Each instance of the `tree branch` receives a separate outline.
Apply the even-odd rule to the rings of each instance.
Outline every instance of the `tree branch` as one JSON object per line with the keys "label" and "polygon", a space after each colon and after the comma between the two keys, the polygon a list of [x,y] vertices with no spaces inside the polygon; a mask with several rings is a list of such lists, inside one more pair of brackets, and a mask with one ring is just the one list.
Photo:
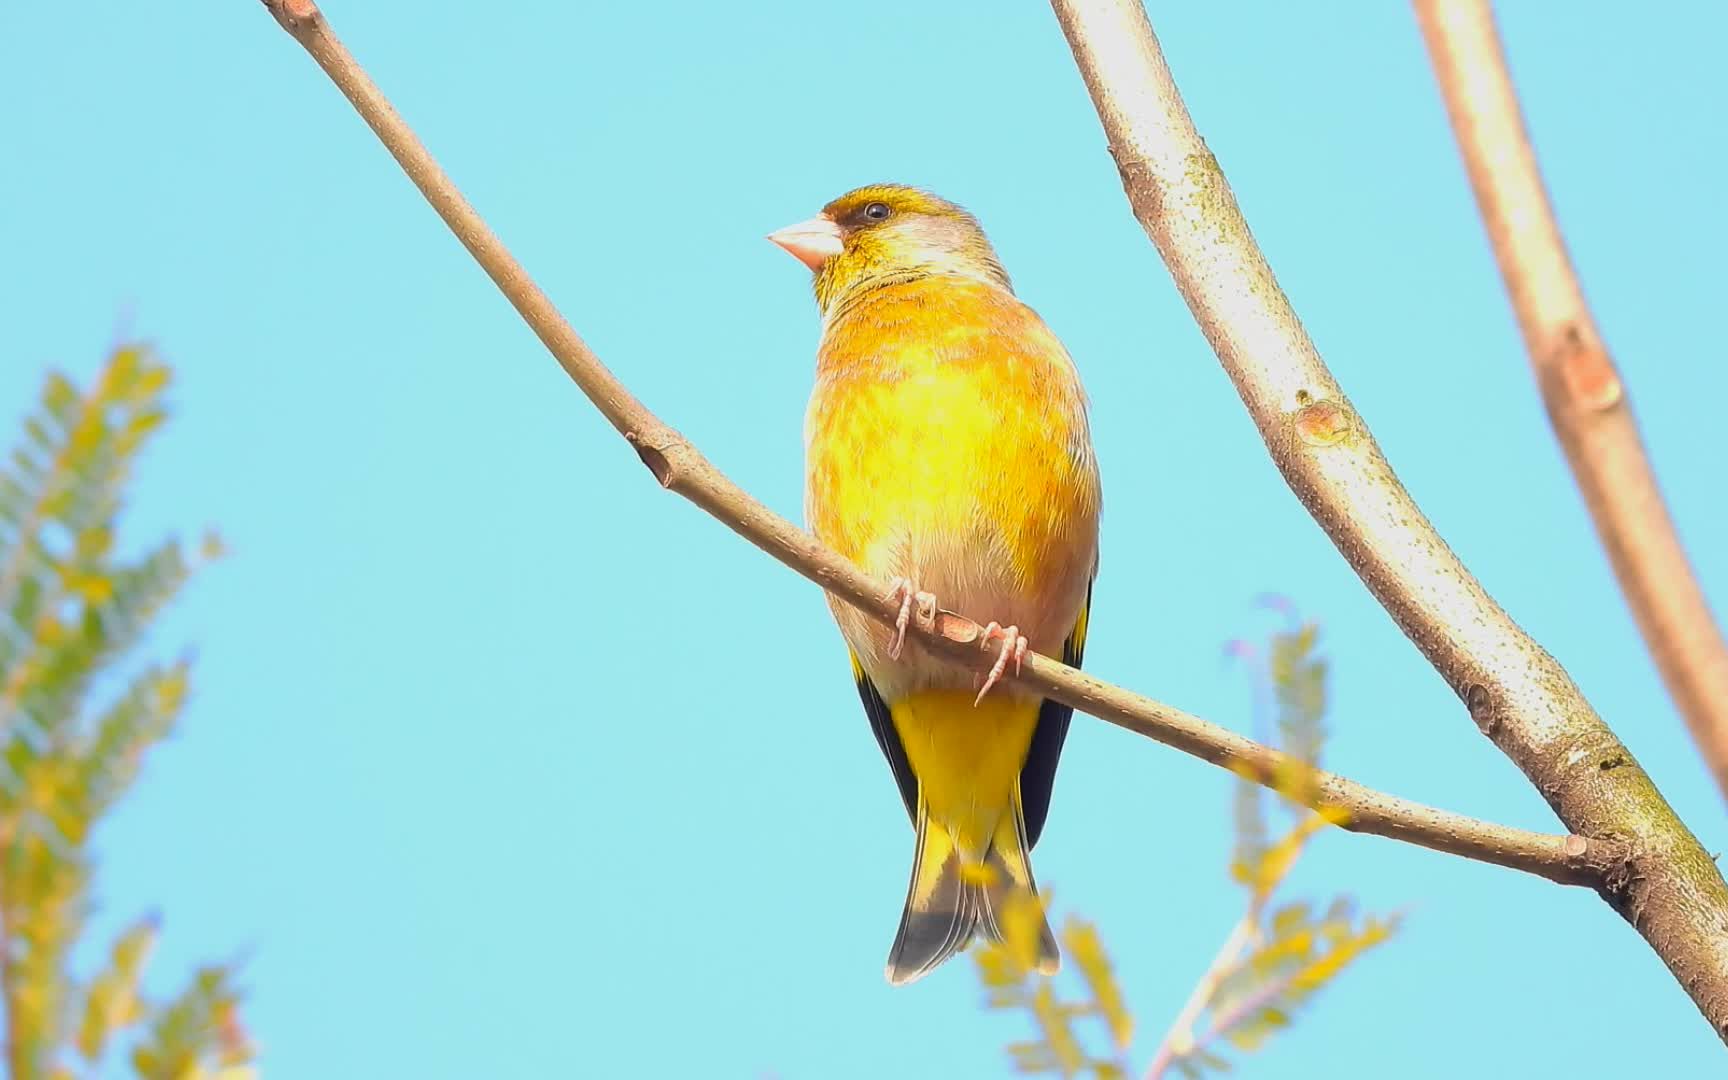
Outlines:
{"label": "tree branch", "polygon": [[1582,836],[1628,840],[1632,862],[1606,879],[1601,893],[1650,943],[1719,1034],[1728,1040],[1728,889],[1716,867],[1626,748],[1591,708],[1561,666],[1510,619],[1448,548],[1401,484],[1310,341],[1260,251],[1213,156],[1194,128],[1139,0],[1052,0],[1054,8],[1107,134],[1129,201],[1243,400],[1287,483],[1391,617],[1464,701],[1477,725],[1523,771],[1570,829]]}
{"label": "tree branch", "polygon": [[1144,1072],[1144,1080],[1160,1080],[1179,1057],[1187,1056],[1203,1043],[1194,1036],[1193,1027],[1218,988],[1226,978],[1239,968],[1242,954],[1253,944],[1259,932],[1260,906],[1251,902],[1248,912],[1240,919],[1192,990],[1190,995],[1171,1024]]}
{"label": "tree branch", "polygon": [[[350,100],[430,203],[587,396],[627,440],[664,487],[682,495],[775,559],[885,624],[899,612],[884,586],[748,495],[673,430],[658,420],[606,369],[458,191],[333,33],[311,0],[264,0],[265,6],[304,47]],[[1531,873],[1563,884],[1601,885],[1624,872],[1628,849],[1615,839],[1547,835],[1491,824],[1394,797],[1329,773],[1313,776],[1311,805],[1340,808],[1350,816],[1343,827]],[[1088,713],[1272,787],[1295,768],[1282,754],[1219,726],[1109,684],[1043,656],[1029,655],[1018,679],[1038,691]],[[980,649],[981,626],[962,616],[943,610],[931,631],[911,628],[930,648],[977,670],[987,670],[993,655]]]}
{"label": "tree branch", "polygon": [[1641,441],[1624,387],[1587,306],[1553,214],[1523,121],[1489,6],[1484,0],[1416,0],[1414,6],[1475,196],[1515,312],[1547,411],[1635,620],[1671,694],[1720,789],[1728,795],[1728,648],[1686,558]]}

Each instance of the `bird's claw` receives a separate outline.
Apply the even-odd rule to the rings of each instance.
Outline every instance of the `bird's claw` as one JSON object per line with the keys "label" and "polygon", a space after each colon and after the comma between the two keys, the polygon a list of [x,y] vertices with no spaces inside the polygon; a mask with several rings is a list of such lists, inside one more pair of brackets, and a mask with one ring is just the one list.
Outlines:
{"label": "bird's claw", "polygon": [[888,649],[890,659],[898,659],[902,652],[908,627],[915,616],[920,628],[929,631],[934,630],[937,600],[934,594],[917,590],[910,578],[896,577],[892,583],[883,600],[899,599],[900,606],[895,622],[895,632]]}
{"label": "bird's claw", "polygon": [[981,649],[989,650],[992,642],[999,639],[1002,643],[1000,651],[994,664],[986,676],[974,703],[976,707],[1006,672],[1011,658],[1016,676],[1020,674],[1024,658],[1029,648],[1029,640],[1021,634],[1016,626],[1003,627],[993,620],[984,629],[979,639]]}

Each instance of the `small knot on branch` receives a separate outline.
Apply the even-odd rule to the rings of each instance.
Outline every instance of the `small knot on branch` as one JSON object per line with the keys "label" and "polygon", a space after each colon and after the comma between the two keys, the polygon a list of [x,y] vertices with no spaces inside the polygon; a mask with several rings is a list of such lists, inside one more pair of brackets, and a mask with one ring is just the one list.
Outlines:
{"label": "small knot on branch", "polygon": [[625,433],[625,439],[635,450],[639,458],[650,471],[663,488],[671,488],[673,480],[674,467],[664,447],[651,444],[641,433],[633,431]]}
{"label": "small knot on branch", "polygon": [[1464,699],[1470,716],[1484,735],[1492,739],[1499,722],[1499,711],[1494,708],[1493,694],[1480,683],[1473,683],[1465,690]]}
{"label": "small knot on branch", "polygon": [[1147,162],[1135,149],[1112,142],[1108,146],[1108,150],[1117,167],[1131,206],[1143,226],[1150,229],[1156,219],[1163,216],[1164,192]]}
{"label": "small knot on branch", "polygon": [[1294,417],[1293,423],[1298,436],[1308,445],[1322,447],[1337,445],[1349,437],[1352,430],[1352,423],[1346,410],[1335,403],[1325,399],[1315,400],[1304,390],[1297,393],[1297,402],[1301,407]]}
{"label": "small knot on branch", "polygon": [[1585,410],[1598,412],[1607,410],[1620,404],[1624,396],[1623,386],[1611,359],[1600,344],[1587,340],[1575,325],[1567,325],[1554,352],[1553,365],[1558,371],[1568,396],[1576,405]]}

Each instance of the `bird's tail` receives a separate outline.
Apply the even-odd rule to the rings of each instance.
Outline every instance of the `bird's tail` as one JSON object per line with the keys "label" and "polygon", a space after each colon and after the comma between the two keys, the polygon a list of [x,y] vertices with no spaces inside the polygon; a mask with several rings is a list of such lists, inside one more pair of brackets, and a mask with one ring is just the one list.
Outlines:
{"label": "bird's tail", "polygon": [[948,829],[930,819],[922,803],[918,808],[916,852],[911,882],[901,923],[885,969],[890,984],[901,985],[917,980],[966,947],[978,932],[999,943],[1005,940],[1004,923],[1012,927],[1017,911],[1030,911],[1037,920],[1034,968],[1052,974],[1060,963],[1055,938],[1040,906],[1016,906],[1015,899],[1030,900],[1036,896],[1019,801],[1016,795],[1012,815],[1003,815],[982,863],[967,863]]}

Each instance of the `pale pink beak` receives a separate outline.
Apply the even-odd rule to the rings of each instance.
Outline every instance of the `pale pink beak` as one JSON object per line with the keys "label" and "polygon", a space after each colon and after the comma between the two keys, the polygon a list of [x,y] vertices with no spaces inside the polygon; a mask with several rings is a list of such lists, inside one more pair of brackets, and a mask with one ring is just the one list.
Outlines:
{"label": "pale pink beak", "polygon": [[838,225],[831,219],[821,215],[781,229],[768,235],[767,239],[786,251],[813,271],[819,270],[828,259],[841,253],[843,249],[843,239]]}

